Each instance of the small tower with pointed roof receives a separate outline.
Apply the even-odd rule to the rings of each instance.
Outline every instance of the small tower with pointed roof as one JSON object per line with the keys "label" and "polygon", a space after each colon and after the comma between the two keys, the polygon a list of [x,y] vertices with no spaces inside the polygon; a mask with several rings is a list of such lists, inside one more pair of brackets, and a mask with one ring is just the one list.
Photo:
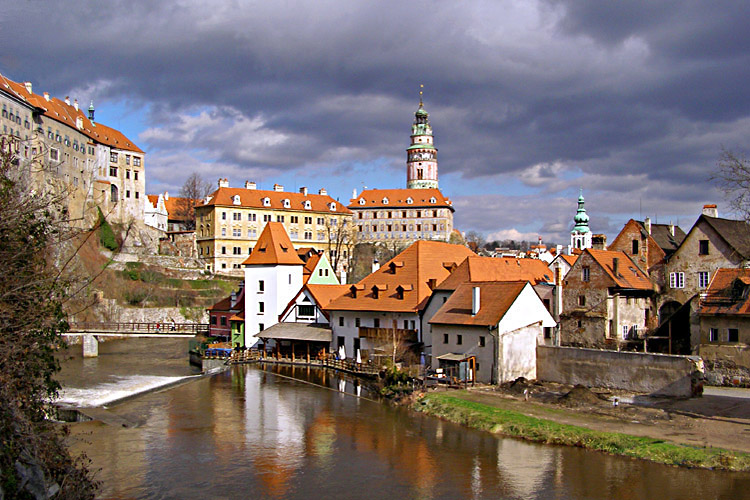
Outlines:
{"label": "small tower with pointed roof", "polygon": [[587,214],[584,206],[585,202],[581,188],[578,200],[578,207],[576,215],[574,217],[575,226],[571,232],[571,246],[572,248],[581,250],[592,247],[592,235],[589,226],[589,217]]}
{"label": "small tower with pointed roof", "polygon": [[429,114],[423,107],[422,93],[423,85],[420,85],[420,97],[418,109],[415,113],[415,118],[411,135],[411,143],[407,150],[407,188],[412,189],[438,188],[438,173],[437,150],[434,146],[432,129],[429,123]]}
{"label": "small tower with pointed roof", "polygon": [[296,296],[303,284],[303,271],[304,263],[299,257],[282,223],[268,222],[265,227],[250,255],[243,263],[245,267],[245,332],[244,345],[251,348],[258,340],[255,334],[277,323],[279,315],[287,304]]}

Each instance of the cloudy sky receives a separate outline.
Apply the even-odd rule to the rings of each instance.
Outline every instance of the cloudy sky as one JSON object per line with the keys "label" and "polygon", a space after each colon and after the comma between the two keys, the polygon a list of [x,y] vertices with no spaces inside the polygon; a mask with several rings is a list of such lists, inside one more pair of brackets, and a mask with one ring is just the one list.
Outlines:
{"label": "cloudy sky", "polygon": [[18,0],[0,11],[0,73],[16,81],[33,81],[35,91],[96,103],[97,120],[121,130],[147,152],[147,191],[175,193],[193,171],[212,181],[227,176],[234,187],[249,179],[268,189],[277,182],[289,189],[326,187],[333,196],[347,202],[353,189],[405,187],[405,157],[420,84],[425,84],[425,101],[439,151],[440,187],[456,206],[455,224],[461,231],[476,230],[493,239],[510,237],[567,242],[579,188],[583,187],[593,231],[613,237],[629,218],[649,217],[690,228],[704,203],[718,202],[721,215],[728,215],[721,195],[708,180],[722,148],[746,151],[750,134],[750,4],[746,2],[652,2],[519,1],[297,2],[182,0],[70,1]]}

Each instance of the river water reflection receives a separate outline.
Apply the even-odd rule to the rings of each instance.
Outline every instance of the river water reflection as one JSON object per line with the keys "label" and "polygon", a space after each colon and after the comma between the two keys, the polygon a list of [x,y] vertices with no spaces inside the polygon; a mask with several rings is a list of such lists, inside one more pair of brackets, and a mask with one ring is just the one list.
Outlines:
{"label": "river water reflection", "polygon": [[[314,369],[275,367],[264,370],[256,366],[235,366],[231,370],[116,405],[109,410],[130,424],[126,427],[90,422],[73,425],[74,448],[86,451],[100,472],[103,498],[452,498],[603,498],[626,499],[655,498],[746,498],[750,489],[750,475],[685,470],[574,449],[531,444],[513,439],[504,439],[340,392],[337,377]],[[347,392],[366,391],[350,381],[344,385]]]}

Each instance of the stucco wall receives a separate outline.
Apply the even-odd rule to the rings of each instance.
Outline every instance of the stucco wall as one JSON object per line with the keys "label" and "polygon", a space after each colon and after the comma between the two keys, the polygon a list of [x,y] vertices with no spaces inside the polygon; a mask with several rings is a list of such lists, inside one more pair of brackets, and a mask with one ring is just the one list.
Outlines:
{"label": "stucco wall", "polygon": [[542,337],[542,325],[537,323],[501,335],[500,345],[498,383],[502,383],[514,380],[519,377],[533,380],[537,378],[537,363],[535,352],[538,340]]}
{"label": "stucco wall", "polygon": [[539,380],[570,384],[580,384],[591,387],[606,387],[664,396],[689,397],[702,389],[703,362],[697,357],[636,353],[562,347],[537,346],[537,376]]}

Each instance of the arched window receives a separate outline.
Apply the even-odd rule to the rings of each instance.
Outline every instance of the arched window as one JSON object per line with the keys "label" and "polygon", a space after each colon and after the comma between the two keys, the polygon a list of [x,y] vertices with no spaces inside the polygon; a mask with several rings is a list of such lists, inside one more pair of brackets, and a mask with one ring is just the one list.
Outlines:
{"label": "arched window", "polygon": [[116,204],[119,200],[119,194],[118,187],[112,183],[111,188],[111,202]]}

